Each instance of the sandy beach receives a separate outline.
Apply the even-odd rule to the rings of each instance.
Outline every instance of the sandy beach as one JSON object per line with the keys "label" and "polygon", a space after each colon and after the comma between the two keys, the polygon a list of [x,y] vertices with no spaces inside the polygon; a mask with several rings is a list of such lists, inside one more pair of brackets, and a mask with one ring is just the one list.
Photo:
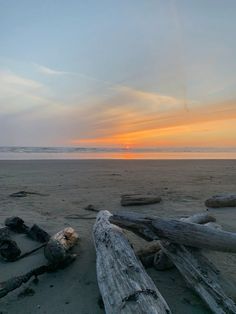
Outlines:
{"label": "sandy beach", "polygon": [[[83,209],[91,203],[97,209],[106,209],[112,212],[119,211],[134,211],[169,218],[175,218],[205,211],[204,201],[212,195],[223,192],[235,193],[236,181],[236,160],[84,160],[40,160],[33,161],[0,161],[0,224],[4,223],[5,218],[15,215],[23,218],[28,225],[36,223],[49,232],[53,234],[67,226],[72,226],[78,232],[80,239],[75,251],[78,255],[76,261],[66,269],[40,276],[37,285],[32,281],[0,300],[0,314],[18,314],[47,313],[54,314],[71,313],[87,314],[104,313],[98,304],[99,292],[96,280],[95,257],[92,235],[92,229],[96,214]],[[174,314],[189,313],[209,313],[199,298],[190,291],[176,269],[164,272],[148,269],[149,273],[172,310]],[[15,275],[19,275],[35,267],[45,263],[42,250],[18,262],[10,263],[0,261],[0,282]],[[236,254],[208,252],[206,254],[222,272],[225,278],[231,281],[228,291],[236,301]],[[145,206],[138,206],[123,208],[120,204],[121,195],[131,193],[154,194],[162,197],[162,203]],[[210,211],[225,230],[236,232],[235,208],[210,209]],[[25,235],[18,235],[14,237],[24,253],[38,244],[26,239]],[[31,195],[21,198],[10,198],[10,194],[23,190],[38,193],[42,195]],[[141,247],[146,242],[126,231],[129,238],[136,247]],[[31,295],[25,296],[22,292],[27,287],[31,288]],[[92,219],[79,219],[84,217]]]}

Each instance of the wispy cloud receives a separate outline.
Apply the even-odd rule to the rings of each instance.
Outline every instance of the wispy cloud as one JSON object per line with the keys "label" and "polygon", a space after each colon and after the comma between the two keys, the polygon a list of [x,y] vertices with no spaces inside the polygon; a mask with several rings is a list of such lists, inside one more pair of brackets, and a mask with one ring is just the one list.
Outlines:
{"label": "wispy cloud", "polygon": [[48,96],[48,92],[47,88],[40,82],[25,77],[17,74],[10,71],[0,71],[0,104],[1,102],[0,114],[14,114],[20,113],[33,108],[40,107],[48,106],[54,103]]}
{"label": "wispy cloud", "polygon": [[[144,91],[132,89],[129,87],[118,87],[113,96],[108,99],[101,100],[80,114],[83,121],[87,126],[87,130],[83,137],[83,132],[76,138],[72,139],[72,143],[92,145],[122,145],[126,143],[137,145],[154,145],[163,144],[163,139],[168,139],[168,143],[177,144],[184,141],[178,137],[181,133],[183,138],[190,140],[197,142],[196,134],[207,134],[207,128],[211,129],[217,125],[216,120],[220,124],[226,126],[225,122],[236,118],[236,101],[226,101],[221,103],[207,104],[203,104],[189,101],[190,106],[188,111],[185,110],[185,101],[171,96],[163,95],[156,93],[149,93]],[[207,139],[203,135],[202,142]],[[223,131],[226,139],[227,132]]]}
{"label": "wispy cloud", "polygon": [[46,75],[53,76],[58,76],[71,74],[68,72],[61,71],[55,70],[53,69],[42,65],[36,64],[34,64],[34,65],[39,73]]}

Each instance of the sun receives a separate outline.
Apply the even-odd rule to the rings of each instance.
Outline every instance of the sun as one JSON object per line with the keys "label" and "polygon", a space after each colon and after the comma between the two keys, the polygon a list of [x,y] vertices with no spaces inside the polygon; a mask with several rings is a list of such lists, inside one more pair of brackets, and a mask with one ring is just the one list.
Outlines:
{"label": "sun", "polygon": [[130,150],[131,148],[132,147],[128,144],[125,144],[124,148],[127,150]]}

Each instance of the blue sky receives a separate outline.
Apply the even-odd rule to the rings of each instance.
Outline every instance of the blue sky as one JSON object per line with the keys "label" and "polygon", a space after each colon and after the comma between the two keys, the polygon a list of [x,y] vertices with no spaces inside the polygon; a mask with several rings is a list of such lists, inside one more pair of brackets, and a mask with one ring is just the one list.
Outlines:
{"label": "blue sky", "polygon": [[[235,16],[236,4],[235,0],[163,0],[149,1],[145,0],[129,1],[51,1],[0,0],[0,44],[0,145],[94,145],[113,145],[139,144],[138,137],[144,137],[139,145],[144,145],[147,136],[147,145],[207,145],[202,139],[206,136],[217,147],[224,138],[228,146],[233,144],[234,121],[236,114],[235,94],[236,74],[236,44],[235,37],[236,21]],[[231,124],[230,131],[217,129],[215,123],[220,120],[219,128]],[[171,128],[173,133],[166,135],[166,130]],[[153,135],[152,142],[148,140],[151,131]],[[157,134],[164,134],[161,139]]]}

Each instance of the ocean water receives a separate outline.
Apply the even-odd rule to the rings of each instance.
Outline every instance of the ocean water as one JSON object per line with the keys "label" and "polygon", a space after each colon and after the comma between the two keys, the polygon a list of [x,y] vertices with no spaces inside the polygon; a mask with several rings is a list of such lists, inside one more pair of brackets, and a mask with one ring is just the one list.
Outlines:
{"label": "ocean water", "polygon": [[236,159],[236,148],[170,148],[153,148],[145,149],[137,148],[133,149],[119,148],[102,148],[70,147],[34,147],[2,146],[0,149],[0,160],[22,160],[45,159]]}

